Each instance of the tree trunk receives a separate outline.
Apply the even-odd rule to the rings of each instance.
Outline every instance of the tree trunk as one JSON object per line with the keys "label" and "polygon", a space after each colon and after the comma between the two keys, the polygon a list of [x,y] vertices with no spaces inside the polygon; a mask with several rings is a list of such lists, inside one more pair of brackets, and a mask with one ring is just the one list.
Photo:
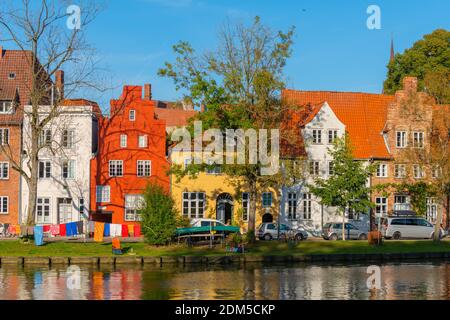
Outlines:
{"label": "tree trunk", "polygon": [[342,226],[342,240],[346,241],[344,240],[346,240],[345,235],[345,209],[343,213],[342,217],[343,215]]}
{"label": "tree trunk", "polygon": [[250,193],[250,206],[249,210],[248,227],[248,232],[253,231],[256,235],[255,231],[256,225],[256,204],[257,194],[256,181],[249,181]]}
{"label": "tree trunk", "polygon": [[443,214],[444,206],[442,206],[442,210],[438,210],[436,220],[434,231],[434,239],[433,239],[435,242],[439,242],[440,240],[440,228],[442,220]]}
{"label": "tree trunk", "polygon": [[30,177],[28,185],[29,192],[27,213],[27,217],[26,222],[27,226],[34,226],[36,221],[36,210],[38,182],[39,158],[38,154],[39,152],[39,146],[38,148],[39,140],[39,135],[38,131],[32,128],[31,143],[31,150],[29,154],[30,168]]}

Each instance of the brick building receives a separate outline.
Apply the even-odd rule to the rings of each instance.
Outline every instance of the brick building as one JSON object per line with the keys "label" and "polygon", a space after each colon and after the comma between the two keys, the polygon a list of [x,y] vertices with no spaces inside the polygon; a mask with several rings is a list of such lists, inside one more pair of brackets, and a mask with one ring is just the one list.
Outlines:
{"label": "brick building", "polygon": [[155,102],[151,100],[151,88],[149,84],[144,86],[125,86],[120,99],[111,101],[110,116],[99,118],[99,138],[98,151],[95,157],[91,162],[91,220],[119,224],[131,224],[140,220],[137,213],[142,194],[149,182],[159,183],[165,190],[169,191],[168,164],[166,157],[166,124],[164,120],[160,120],[155,117]]}

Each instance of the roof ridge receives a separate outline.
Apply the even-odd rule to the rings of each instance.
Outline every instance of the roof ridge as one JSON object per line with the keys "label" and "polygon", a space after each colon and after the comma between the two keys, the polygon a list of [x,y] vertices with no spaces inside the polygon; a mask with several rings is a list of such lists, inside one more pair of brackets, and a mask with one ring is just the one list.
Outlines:
{"label": "roof ridge", "polygon": [[394,95],[392,95],[381,93],[372,93],[357,91],[342,91],[322,90],[299,90],[286,88],[282,90],[284,91],[288,91],[306,93],[335,93],[354,94],[359,94],[370,95],[379,96],[394,97]]}

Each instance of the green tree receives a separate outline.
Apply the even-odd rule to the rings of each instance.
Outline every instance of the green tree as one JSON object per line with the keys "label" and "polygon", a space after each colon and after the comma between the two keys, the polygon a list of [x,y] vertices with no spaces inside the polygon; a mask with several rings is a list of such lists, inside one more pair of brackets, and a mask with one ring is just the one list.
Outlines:
{"label": "green tree", "polygon": [[[227,129],[278,129],[285,109],[279,94],[284,87],[283,72],[287,60],[291,54],[292,39],[294,32],[293,28],[286,32],[275,32],[261,23],[258,16],[250,26],[227,23],[219,33],[218,48],[209,53],[199,54],[186,42],[180,42],[172,48],[177,56],[175,63],[166,62],[165,67],[159,70],[159,75],[173,79],[177,90],[183,91],[185,100],[191,101],[195,106],[206,106],[205,112],[199,113],[194,120],[201,121],[204,131],[211,128],[218,129],[223,135]],[[263,164],[259,163],[249,164],[247,160],[245,165],[215,164],[239,188],[246,188],[250,195],[250,204],[248,229],[255,230],[257,187],[264,188],[280,183],[281,173],[268,176],[261,175]],[[173,166],[172,171],[178,178],[186,175],[194,176],[203,171],[210,165],[191,164],[185,168]],[[245,139],[246,151],[250,142]],[[189,129],[192,135],[193,125]],[[253,143],[260,145],[259,140]]]}
{"label": "green tree", "polygon": [[369,199],[370,188],[367,183],[374,170],[374,165],[366,165],[362,162],[353,159],[352,149],[348,135],[343,138],[337,139],[333,147],[328,149],[329,154],[333,160],[333,173],[328,179],[316,178],[314,183],[308,186],[309,191],[320,199],[321,204],[328,206],[336,207],[338,212],[343,217],[342,230],[342,239],[345,239],[345,211],[366,212],[368,208],[373,207],[373,203]]}
{"label": "green tree", "polygon": [[177,223],[177,213],[174,202],[170,195],[160,186],[156,184],[149,184],[146,189],[144,195],[144,202],[141,210],[140,211],[143,219],[142,224],[143,233],[147,242],[153,245],[164,245],[168,244],[175,234]]}
{"label": "green tree", "polygon": [[387,78],[384,83],[384,91],[389,94],[393,94],[398,90],[402,88],[402,79],[406,76],[414,76],[418,78],[419,89],[427,92],[436,98],[440,104],[450,103],[450,31],[443,29],[438,29],[433,32],[424,36],[424,38],[416,42],[412,47],[408,49],[402,54],[397,54],[393,62],[388,65],[388,71]]}

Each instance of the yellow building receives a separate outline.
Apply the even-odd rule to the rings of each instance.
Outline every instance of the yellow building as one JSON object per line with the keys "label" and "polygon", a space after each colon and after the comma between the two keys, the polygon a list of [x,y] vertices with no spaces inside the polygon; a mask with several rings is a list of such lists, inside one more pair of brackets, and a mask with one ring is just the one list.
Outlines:
{"label": "yellow building", "polygon": [[[196,218],[207,218],[219,220],[227,224],[240,226],[243,230],[247,229],[249,206],[249,189],[244,180],[230,177],[220,173],[217,169],[212,171],[200,173],[197,177],[185,176],[178,181],[175,175],[171,175],[171,193],[178,210],[183,216],[191,219]],[[262,222],[268,222],[277,221],[279,210],[279,201],[278,192],[272,189],[262,190],[258,187],[258,192],[256,204],[256,227]],[[171,154],[171,163],[188,165],[191,158],[190,153],[176,152]]]}

